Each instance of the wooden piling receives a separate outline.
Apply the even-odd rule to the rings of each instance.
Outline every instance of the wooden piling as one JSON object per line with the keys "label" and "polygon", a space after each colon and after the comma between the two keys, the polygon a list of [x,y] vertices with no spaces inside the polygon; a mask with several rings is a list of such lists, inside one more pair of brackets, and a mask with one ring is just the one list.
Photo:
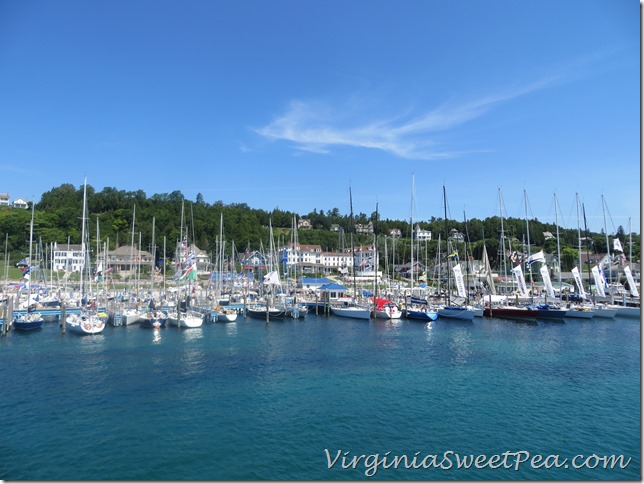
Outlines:
{"label": "wooden piling", "polygon": [[65,334],[66,332],[66,304],[62,301],[60,305],[61,309],[60,320],[61,334]]}
{"label": "wooden piling", "polygon": [[270,312],[269,311],[269,300],[270,299],[266,298],[266,322],[268,325],[269,321],[269,316]]}
{"label": "wooden piling", "polygon": [[8,302],[7,311],[7,316],[5,320],[5,324],[7,325],[7,331],[9,331],[13,322],[14,297],[11,297]]}

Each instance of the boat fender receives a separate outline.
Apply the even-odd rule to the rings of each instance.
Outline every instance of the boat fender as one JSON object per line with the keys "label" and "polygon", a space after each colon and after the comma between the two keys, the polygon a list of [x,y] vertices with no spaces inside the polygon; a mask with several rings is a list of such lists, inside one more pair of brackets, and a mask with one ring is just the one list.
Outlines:
{"label": "boat fender", "polygon": [[84,322],[83,324],[83,328],[87,331],[91,330],[92,327],[91,323],[87,322]]}

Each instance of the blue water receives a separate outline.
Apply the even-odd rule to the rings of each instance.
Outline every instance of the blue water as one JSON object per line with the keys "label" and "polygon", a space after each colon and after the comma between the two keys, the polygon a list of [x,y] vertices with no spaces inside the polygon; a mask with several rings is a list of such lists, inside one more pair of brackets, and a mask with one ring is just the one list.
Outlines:
{"label": "blue water", "polygon": [[[211,323],[197,329],[109,327],[100,336],[61,335],[58,323],[46,323],[41,331],[25,334],[14,331],[0,338],[0,478],[10,480],[237,480],[452,479],[640,479],[640,320],[628,319],[525,323],[499,319],[477,318],[470,324],[439,319],[431,324],[412,321],[360,321],[311,315],[304,320],[269,323],[241,318],[234,324]],[[508,468],[458,468],[456,456],[505,454]],[[573,456],[623,455],[622,467],[604,469],[595,456],[579,469],[572,469]],[[528,456],[557,456],[562,467],[535,467],[522,460]],[[389,467],[373,465],[377,453],[382,458],[388,451]],[[422,468],[431,460],[426,455],[437,455],[437,467]],[[352,457],[371,456],[352,464]]]}

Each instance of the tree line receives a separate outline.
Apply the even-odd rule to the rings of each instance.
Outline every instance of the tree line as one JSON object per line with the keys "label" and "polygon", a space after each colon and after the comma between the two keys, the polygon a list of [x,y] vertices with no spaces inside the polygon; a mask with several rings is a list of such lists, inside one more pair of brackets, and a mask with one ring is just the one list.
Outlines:
{"label": "tree line", "polygon": [[[387,260],[402,264],[411,260],[411,220],[380,219],[379,213],[350,215],[340,213],[338,208],[314,210],[304,215],[276,208],[271,211],[253,208],[244,203],[225,204],[221,201],[207,204],[199,193],[194,201],[187,201],[180,191],[149,196],[142,190],[128,191],[107,187],[97,192],[90,184],[86,188],[88,213],[87,218],[90,250],[109,241],[109,250],[130,244],[133,232],[137,247],[140,233],[141,249],[152,252],[153,236],[158,254],[163,253],[163,243],[171,253],[180,239],[181,223],[183,219],[190,243],[212,255],[216,252],[221,220],[223,237],[227,244],[234,242],[237,252],[267,249],[270,245],[271,227],[277,246],[292,241],[294,219],[307,218],[313,227],[309,230],[297,230],[299,244],[318,244],[326,251],[348,250],[352,245],[370,245],[377,241],[382,261],[386,243]],[[34,207],[34,242],[45,247],[54,242],[80,244],[83,197],[83,186],[76,188],[71,184],[64,184],[45,193]],[[432,240],[422,245],[415,258],[434,260],[439,250],[438,237],[442,240],[440,252],[446,255],[445,241],[452,228],[463,234],[467,243],[459,251],[480,260],[485,246],[493,267],[500,263],[501,218],[496,215],[483,220],[475,219],[459,221],[434,217],[424,221],[414,221],[414,225],[432,232]],[[31,211],[0,206],[0,234],[4,236],[5,253],[10,255],[9,262],[13,264],[28,255]],[[557,225],[533,219],[528,221],[531,253],[541,250],[551,254],[557,254],[557,239],[546,237],[545,233],[557,234]],[[524,252],[528,237],[528,227],[524,219],[508,218],[502,220],[506,240],[505,252],[515,250]],[[577,229],[558,228],[563,270],[569,270],[578,260],[579,239]],[[586,233],[582,231],[583,244],[582,251],[600,255],[607,252],[605,233]],[[640,238],[638,234],[626,234],[621,225],[611,237],[619,237],[627,256],[631,250],[639,263]],[[373,223],[374,234],[355,234],[355,225]],[[400,229],[402,236],[394,242],[389,235],[390,229]],[[330,230],[335,224],[339,231]],[[633,248],[628,246],[630,236]]]}

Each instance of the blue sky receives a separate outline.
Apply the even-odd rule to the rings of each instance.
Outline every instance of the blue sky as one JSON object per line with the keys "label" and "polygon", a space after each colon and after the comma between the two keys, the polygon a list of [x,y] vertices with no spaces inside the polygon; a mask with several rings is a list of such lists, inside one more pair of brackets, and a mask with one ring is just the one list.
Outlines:
{"label": "blue sky", "polygon": [[179,190],[191,201],[201,192],[206,202],[245,203],[254,208],[290,210],[303,215],[315,209],[349,211],[349,186],[355,213],[371,214],[377,206],[382,219],[409,219],[413,209],[416,221],[443,216],[442,186],[446,187],[450,219],[498,216],[501,194],[504,216],[524,218],[526,193],[529,218],[555,221],[555,193],[561,210],[557,215],[564,228],[577,227],[576,193],[584,205],[590,231],[603,230],[602,194],[605,201],[609,234],[621,226],[640,232],[640,3],[633,0],[547,0],[543,1],[421,0],[130,0],[3,0],[0,4],[0,192],[38,201],[43,193],[66,183],[81,187],[84,176],[94,189],[144,190],[148,196]]}

